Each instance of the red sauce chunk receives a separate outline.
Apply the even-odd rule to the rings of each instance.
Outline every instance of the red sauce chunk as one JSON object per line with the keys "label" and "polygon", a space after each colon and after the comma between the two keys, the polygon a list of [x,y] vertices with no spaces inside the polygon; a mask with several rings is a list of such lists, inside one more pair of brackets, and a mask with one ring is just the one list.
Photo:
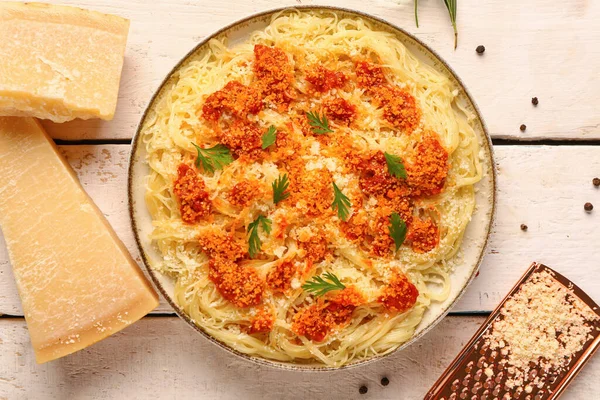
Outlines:
{"label": "red sauce chunk", "polygon": [[234,238],[235,237],[231,234],[217,228],[204,231],[202,235],[198,240],[201,248],[209,257],[226,259],[236,261],[244,257],[247,251],[247,246],[243,240]]}
{"label": "red sauce chunk", "polygon": [[229,202],[235,206],[244,207],[250,205],[253,201],[255,199],[261,195],[261,189],[259,183],[255,180],[244,180],[235,184],[232,188],[228,195]]}
{"label": "red sauce chunk", "polygon": [[326,169],[317,169],[313,170],[290,174],[290,190],[292,198],[291,203],[302,203],[296,208],[310,217],[331,213],[331,205],[333,201],[333,190],[331,173]]}
{"label": "red sauce chunk", "polygon": [[360,170],[359,185],[362,191],[367,195],[385,195],[389,192],[398,190],[398,186],[402,184],[400,180],[389,173],[384,154],[381,152],[374,152],[369,156],[365,157],[363,162],[358,164],[357,167]]}
{"label": "red sauce chunk", "polygon": [[290,288],[291,284],[291,280],[296,271],[296,268],[293,261],[285,260],[277,264],[275,268],[268,273],[266,281],[268,286],[275,292],[280,292],[284,293]]}
{"label": "red sauce chunk", "polygon": [[293,318],[292,331],[301,336],[304,336],[310,340],[318,342],[323,341],[334,324],[333,317],[325,311],[326,305],[321,301],[318,302],[300,310]]}
{"label": "red sauce chunk", "polygon": [[413,190],[415,196],[428,196],[438,194],[442,192],[448,172],[449,167],[448,162],[449,155],[434,135],[431,134],[424,137],[422,141],[417,145],[412,156],[412,162],[406,166],[409,184]]}
{"label": "red sauce chunk", "polygon": [[349,78],[344,73],[331,70],[319,65],[315,67],[307,73],[306,79],[313,87],[317,92],[326,92],[332,89],[338,88],[342,88]]}
{"label": "red sauce chunk", "polygon": [[413,307],[416,302],[419,293],[416,287],[408,279],[404,274],[398,271],[395,271],[392,279],[384,288],[381,295],[378,299],[386,309],[395,312],[404,312]]}
{"label": "red sauce chunk", "polygon": [[259,304],[262,298],[264,287],[264,282],[253,267],[242,267],[233,261],[226,259],[216,258],[209,261],[209,278],[215,285],[221,295],[236,306],[242,308]]}
{"label": "red sauce chunk", "polygon": [[270,47],[258,44],[254,46],[255,63],[254,61],[253,69],[260,91],[267,101],[270,101],[279,106],[280,110],[286,110],[293,97],[293,90],[292,86],[293,80],[293,68],[286,55],[281,49],[274,47]]}
{"label": "red sauce chunk", "polygon": [[259,92],[255,88],[248,87],[237,81],[230,81],[220,90],[208,96],[202,108],[202,116],[209,121],[217,121],[221,116],[223,112],[228,112],[239,118],[245,119],[248,114],[257,114],[263,107]]}
{"label": "red sauce chunk", "polygon": [[292,326],[292,330],[300,336],[304,336],[313,341],[320,342],[337,326],[345,325],[351,320],[354,309],[359,305],[365,302],[363,295],[354,287],[348,287],[340,292],[339,292],[327,303],[320,299],[315,303],[300,310],[294,317]]}
{"label": "red sauce chunk", "polygon": [[262,147],[262,131],[257,124],[240,120],[236,120],[229,129],[221,133],[221,142],[229,148],[237,156],[246,156],[251,159],[259,159],[263,154]]}
{"label": "red sauce chunk", "polygon": [[439,244],[439,229],[433,220],[429,219],[414,218],[407,234],[407,241],[411,243],[412,250],[417,253],[425,253],[434,249]]}
{"label": "red sauce chunk", "polygon": [[357,79],[357,83],[359,87],[369,90],[376,86],[380,86],[387,83],[382,67],[378,65],[365,61],[360,61],[355,64],[355,71]]}
{"label": "red sauce chunk", "polygon": [[314,263],[322,262],[329,253],[328,244],[327,238],[323,232],[319,231],[319,232],[307,239],[303,237],[299,239],[298,247],[306,252],[304,259]]}
{"label": "red sauce chunk", "polygon": [[421,119],[422,113],[418,107],[415,98],[409,93],[397,87],[386,86],[382,86],[375,91],[375,103],[383,106],[383,117],[393,126],[400,129],[407,134],[411,134],[419,125]]}
{"label": "red sauce chunk", "polygon": [[197,223],[210,214],[211,210],[211,202],[209,198],[209,193],[205,191],[205,185],[203,180],[194,169],[185,164],[180,164],[178,168],[178,177],[174,183],[173,191],[179,200],[180,204],[180,211],[182,219],[185,223],[192,224]]}
{"label": "red sauce chunk", "polygon": [[338,292],[334,297],[330,299],[330,301],[344,307],[352,306],[355,307],[365,303],[365,299],[361,292],[357,288],[353,286],[349,286],[344,289]]}
{"label": "red sauce chunk", "polygon": [[356,116],[356,106],[352,104],[344,99],[340,98],[335,98],[326,102],[325,103],[325,112],[328,117],[344,124],[348,125],[353,122]]}
{"label": "red sauce chunk", "polygon": [[390,255],[394,241],[390,235],[389,228],[390,223],[388,218],[379,218],[376,224],[372,246],[372,251],[373,255],[380,257],[385,257]]}
{"label": "red sauce chunk", "polygon": [[275,321],[275,317],[272,310],[266,307],[261,307],[258,311],[255,317],[251,320],[251,324],[249,330],[250,334],[271,332]]}

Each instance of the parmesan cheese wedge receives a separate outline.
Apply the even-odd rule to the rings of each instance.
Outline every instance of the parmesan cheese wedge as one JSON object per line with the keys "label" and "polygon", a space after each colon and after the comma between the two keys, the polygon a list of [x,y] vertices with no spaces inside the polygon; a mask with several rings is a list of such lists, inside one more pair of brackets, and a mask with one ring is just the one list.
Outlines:
{"label": "parmesan cheese wedge", "polygon": [[84,119],[97,118],[109,120],[113,118],[116,107],[120,79],[129,26],[128,19],[72,7],[34,3],[0,2],[0,116],[28,116],[62,122],[78,118]]}
{"label": "parmesan cheese wedge", "polygon": [[37,121],[31,118],[0,117],[0,225],[4,234],[32,343],[39,364],[77,351],[122,329],[144,316],[158,305],[157,296],[102,214],[82,188],[74,174]]}

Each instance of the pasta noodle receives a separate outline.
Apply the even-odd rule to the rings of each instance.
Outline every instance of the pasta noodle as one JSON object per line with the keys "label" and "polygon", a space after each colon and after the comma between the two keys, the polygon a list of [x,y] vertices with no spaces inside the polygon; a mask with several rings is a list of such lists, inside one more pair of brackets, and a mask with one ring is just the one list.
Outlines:
{"label": "pasta noodle", "polygon": [[[151,267],[174,278],[176,303],[204,331],[239,352],[271,360],[299,363],[319,363],[333,368],[392,351],[412,337],[430,303],[446,300],[450,291],[451,261],[456,255],[475,206],[474,186],[482,177],[479,143],[472,126],[473,116],[456,101],[458,92],[450,80],[430,66],[422,63],[392,34],[375,30],[361,18],[341,19],[334,13],[291,11],[276,15],[265,29],[253,33],[247,41],[231,47],[215,38],[177,70],[151,108],[141,130],[151,172],[147,178],[146,202],[155,226],[151,238],[163,258]],[[203,150],[222,143],[232,152],[234,160],[213,172],[196,162],[199,153],[194,144]],[[308,281],[327,272],[333,273],[347,287],[319,297],[302,287]],[[389,225],[391,211],[401,216],[409,231],[397,252]],[[334,183],[352,202],[346,221],[331,206]],[[271,185],[285,173],[290,178],[289,198],[274,204]],[[382,153],[398,156],[406,167],[406,179],[389,175]],[[331,132],[317,135],[306,119],[308,111],[327,116]],[[250,258],[247,242],[255,220],[261,252]],[[263,137],[271,125],[276,128],[276,143],[264,150],[254,139]],[[271,222],[270,232],[259,224],[259,215]],[[317,334],[319,320],[333,321]],[[263,70],[258,57],[266,57]],[[201,198],[206,209],[196,207]],[[414,287],[415,301],[408,297]],[[404,310],[398,302],[408,302]]]}

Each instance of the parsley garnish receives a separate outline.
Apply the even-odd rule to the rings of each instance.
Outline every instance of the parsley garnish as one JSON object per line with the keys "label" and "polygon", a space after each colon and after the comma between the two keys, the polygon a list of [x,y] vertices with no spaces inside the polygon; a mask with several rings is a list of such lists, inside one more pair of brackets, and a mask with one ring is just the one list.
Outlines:
{"label": "parsley garnish", "polygon": [[253,222],[249,224],[248,228],[249,236],[249,249],[248,251],[251,258],[253,258],[260,251],[262,243],[259,236],[258,229],[260,225],[265,233],[270,235],[271,229],[271,225],[272,221],[264,216],[260,214]]}
{"label": "parsley garnish", "polygon": [[319,135],[334,132],[329,127],[329,122],[326,116],[324,114],[321,118],[317,112],[308,112],[307,115],[309,124],[313,133]]}
{"label": "parsley garnish", "polygon": [[341,290],[347,287],[341,283],[337,276],[332,273],[327,272],[323,274],[323,278],[319,276],[315,276],[312,281],[308,281],[301,287],[306,291],[312,293],[316,296],[320,297],[330,291],[337,290]]}
{"label": "parsley garnish", "polygon": [[407,233],[407,226],[398,213],[395,212],[390,215],[390,222],[389,229],[390,235],[393,239],[395,244],[396,250],[397,251],[403,243],[406,237]]}
{"label": "parsley garnish", "polygon": [[276,140],[277,136],[277,131],[275,126],[271,125],[268,129],[268,130],[262,137],[262,148],[263,150],[274,144]]}
{"label": "parsley garnish", "polygon": [[385,152],[384,154],[389,172],[393,176],[398,178],[407,179],[407,174],[403,162],[401,158],[392,154]]}
{"label": "parsley garnish", "polygon": [[337,208],[338,216],[341,220],[346,221],[349,213],[349,209],[352,205],[348,197],[344,195],[334,182],[333,184],[334,192],[334,200],[332,204],[332,210],[336,210]]}
{"label": "parsley garnish", "polygon": [[287,191],[289,184],[288,178],[287,174],[279,176],[272,184],[273,194],[273,200],[274,204],[278,204],[279,202],[284,200],[288,198],[290,194]]}
{"label": "parsley garnish", "polygon": [[197,157],[194,165],[199,168],[201,164],[205,172],[213,173],[217,170],[221,170],[224,166],[229,164],[234,161],[229,149],[225,146],[221,144],[218,144],[211,148],[202,148],[192,142],[192,145],[197,149]]}

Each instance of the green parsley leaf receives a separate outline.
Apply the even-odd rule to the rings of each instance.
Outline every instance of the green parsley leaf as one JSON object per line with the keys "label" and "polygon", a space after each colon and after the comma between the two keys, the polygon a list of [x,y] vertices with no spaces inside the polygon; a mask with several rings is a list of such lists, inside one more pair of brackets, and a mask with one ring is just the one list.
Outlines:
{"label": "green parsley leaf", "polygon": [[308,121],[312,131],[315,134],[320,135],[333,132],[329,126],[329,122],[326,116],[324,114],[321,118],[317,112],[308,112],[307,115]]}
{"label": "green parsley leaf", "polygon": [[262,243],[260,239],[258,230],[260,226],[266,234],[270,234],[272,221],[264,216],[260,214],[253,222],[249,224],[248,228],[249,238],[249,254],[252,259],[255,255],[260,252],[261,247]]}
{"label": "green parsley leaf", "polygon": [[262,137],[262,148],[263,150],[274,144],[276,141],[277,135],[277,131],[275,126],[271,125],[268,129],[268,130]]}
{"label": "green parsley leaf", "polygon": [[346,221],[348,217],[349,213],[349,209],[352,205],[348,197],[344,195],[334,182],[333,184],[334,192],[334,200],[332,204],[332,210],[336,210],[337,208],[338,216],[341,220]]}
{"label": "green parsley leaf", "polygon": [[192,142],[191,142],[197,151],[197,157],[195,163],[196,167],[200,168],[200,165],[202,165],[203,170],[207,172],[213,173],[217,170],[221,170],[224,166],[229,164],[234,161],[229,149],[225,146],[221,144],[218,144],[211,148],[202,148]]}
{"label": "green parsley leaf", "polygon": [[273,201],[275,205],[282,201],[288,198],[291,195],[287,191],[289,184],[287,173],[279,176],[272,184],[273,194]]}
{"label": "green parsley leaf", "polygon": [[347,287],[343,284],[342,284],[337,276],[332,273],[327,272],[323,274],[323,278],[319,276],[315,276],[312,281],[308,281],[301,287],[306,291],[315,295],[319,297],[325,294],[330,291],[337,290],[341,290]]}
{"label": "green parsley leaf", "polygon": [[395,212],[390,215],[390,222],[389,229],[390,235],[393,239],[395,244],[396,251],[398,250],[405,240],[407,233],[407,226],[404,220],[400,217],[398,213]]}
{"label": "green parsley leaf", "polygon": [[407,179],[407,174],[402,159],[399,157],[385,152],[384,154],[389,172],[391,175],[397,178]]}

